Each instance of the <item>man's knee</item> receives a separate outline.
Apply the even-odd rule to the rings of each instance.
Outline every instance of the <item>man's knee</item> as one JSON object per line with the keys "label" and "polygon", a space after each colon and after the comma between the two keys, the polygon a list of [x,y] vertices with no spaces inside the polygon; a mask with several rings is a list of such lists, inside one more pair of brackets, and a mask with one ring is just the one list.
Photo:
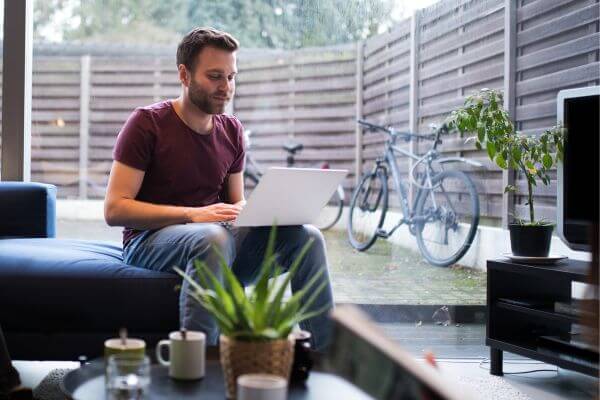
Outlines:
{"label": "man's knee", "polygon": [[311,250],[325,253],[325,241],[324,237],[322,233],[319,229],[312,225],[304,225],[300,227],[301,233],[300,238],[305,242],[312,241]]}
{"label": "man's knee", "polygon": [[235,243],[234,239],[228,230],[216,224],[201,225],[203,226],[193,235],[190,251],[191,250],[190,257],[197,258],[199,257],[204,259],[216,256],[221,256],[229,263],[231,263],[235,257]]}
{"label": "man's knee", "polygon": [[305,225],[301,226],[289,227],[291,236],[286,238],[288,242],[292,242],[296,252],[300,251],[309,241],[311,242],[310,246],[304,257],[304,264],[310,269],[319,268],[327,268],[326,253],[325,240],[320,230],[312,225]]}
{"label": "man's knee", "polygon": [[324,237],[322,233],[318,228],[313,225],[310,225],[306,224],[308,225],[303,225],[302,228],[307,236],[323,244],[325,243]]}

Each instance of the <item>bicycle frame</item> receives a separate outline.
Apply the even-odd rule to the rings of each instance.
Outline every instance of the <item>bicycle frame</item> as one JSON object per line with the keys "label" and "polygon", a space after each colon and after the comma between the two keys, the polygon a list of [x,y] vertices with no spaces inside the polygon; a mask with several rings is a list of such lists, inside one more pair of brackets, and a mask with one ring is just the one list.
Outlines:
{"label": "bicycle frame", "polygon": [[[385,142],[384,158],[377,158],[373,173],[380,168],[384,171],[385,180],[388,178],[388,169],[391,170],[394,187],[400,198],[400,204],[403,214],[402,219],[388,232],[383,231],[377,232],[378,236],[384,237],[388,237],[394,233],[396,229],[406,223],[412,234],[415,223],[422,221],[426,217],[420,216],[414,216],[413,211],[422,196],[431,193],[432,185],[432,177],[436,172],[432,165],[434,162],[440,165],[440,169],[443,169],[443,164],[453,162],[461,162],[478,167],[482,167],[481,163],[461,157],[439,157],[439,153],[436,148],[439,141],[436,139],[431,149],[427,151],[424,155],[418,156],[406,150],[401,148],[396,144],[397,136],[393,136]],[[401,178],[399,169],[396,159],[397,154],[403,155],[413,160],[418,164],[424,162],[426,163],[425,174],[422,178],[420,184],[425,186],[419,187],[413,200],[412,204],[409,204],[406,181]],[[434,205],[436,201],[434,196],[432,199]]]}
{"label": "bicycle frame", "polygon": [[411,225],[414,223],[412,219],[412,212],[420,196],[422,190],[418,191],[414,199],[412,204],[409,204],[407,183],[401,178],[399,168],[395,157],[399,153],[417,162],[420,162],[425,159],[427,164],[427,173],[423,180],[427,179],[430,184],[431,180],[431,161],[426,159],[432,156],[432,152],[437,153],[435,149],[430,150],[424,155],[420,157],[408,151],[397,146],[395,142],[395,138],[386,141],[384,155],[384,159],[377,160],[375,168],[380,168],[384,164],[384,173],[386,180],[388,176],[388,169],[390,170],[394,187],[400,199],[400,205],[403,213],[403,217],[399,222],[388,234],[389,236],[404,223]]}

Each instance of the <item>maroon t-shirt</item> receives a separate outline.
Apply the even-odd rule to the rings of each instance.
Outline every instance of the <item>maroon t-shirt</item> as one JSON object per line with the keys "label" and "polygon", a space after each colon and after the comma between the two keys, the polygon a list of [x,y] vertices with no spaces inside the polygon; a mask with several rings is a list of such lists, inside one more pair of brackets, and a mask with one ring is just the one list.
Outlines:
{"label": "maroon t-shirt", "polygon": [[[143,107],[137,108],[130,116],[119,133],[113,152],[114,160],[146,172],[136,200],[157,204],[200,207],[221,201],[220,195],[229,174],[242,172],[244,164],[243,127],[236,117],[222,114],[213,116],[213,131],[208,134],[197,134],[181,120],[175,111],[170,100]],[[124,246],[142,231],[126,227],[123,232],[123,240]]]}

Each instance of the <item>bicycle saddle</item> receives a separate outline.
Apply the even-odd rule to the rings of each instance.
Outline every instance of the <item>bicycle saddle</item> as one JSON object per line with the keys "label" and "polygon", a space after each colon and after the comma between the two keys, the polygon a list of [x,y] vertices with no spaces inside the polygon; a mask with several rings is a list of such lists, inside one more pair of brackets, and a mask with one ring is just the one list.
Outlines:
{"label": "bicycle saddle", "polygon": [[288,152],[294,154],[298,151],[303,149],[303,145],[300,143],[293,142],[289,142],[285,144],[284,144],[283,148]]}

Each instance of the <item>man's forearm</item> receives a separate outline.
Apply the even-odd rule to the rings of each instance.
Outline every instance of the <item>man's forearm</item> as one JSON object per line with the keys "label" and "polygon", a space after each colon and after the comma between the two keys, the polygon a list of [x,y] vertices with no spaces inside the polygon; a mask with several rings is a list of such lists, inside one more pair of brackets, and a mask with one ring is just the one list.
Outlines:
{"label": "man's forearm", "polygon": [[167,205],[161,205],[149,203],[131,199],[120,199],[109,203],[105,210],[105,218],[108,225],[115,226],[124,226],[135,229],[141,230],[156,229],[171,225],[190,222],[188,207],[183,207]]}

